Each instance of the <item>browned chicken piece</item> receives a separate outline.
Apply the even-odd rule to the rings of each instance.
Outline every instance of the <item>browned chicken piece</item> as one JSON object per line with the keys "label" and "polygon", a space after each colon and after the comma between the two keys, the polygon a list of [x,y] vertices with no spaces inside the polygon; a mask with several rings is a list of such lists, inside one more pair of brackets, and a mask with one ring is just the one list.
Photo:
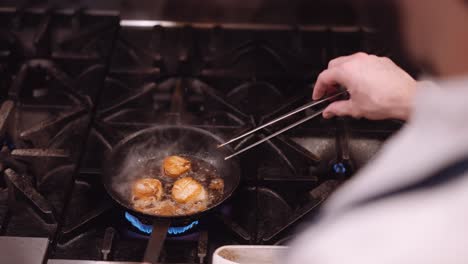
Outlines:
{"label": "browned chicken piece", "polygon": [[163,188],[161,183],[159,180],[152,178],[142,178],[134,182],[132,189],[133,200],[143,199],[147,199],[152,197],[156,200],[160,200],[163,194]]}
{"label": "browned chicken piece", "polygon": [[216,179],[212,179],[208,187],[210,189],[214,190],[223,191],[224,187],[224,180],[220,178],[214,178]]}
{"label": "browned chicken piece", "polygon": [[165,158],[163,162],[163,170],[164,174],[170,177],[175,178],[188,171],[191,169],[191,162],[188,160],[179,156],[170,156]]}
{"label": "browned chicken piece", "polygon": [[186,177],[180,179],[175,182],[172,191],[172,198],[176,201],[180,203],[185,203],[201,201],[207,201],[208,196],[206,191],[204,187],[197,181],[190,177]]}

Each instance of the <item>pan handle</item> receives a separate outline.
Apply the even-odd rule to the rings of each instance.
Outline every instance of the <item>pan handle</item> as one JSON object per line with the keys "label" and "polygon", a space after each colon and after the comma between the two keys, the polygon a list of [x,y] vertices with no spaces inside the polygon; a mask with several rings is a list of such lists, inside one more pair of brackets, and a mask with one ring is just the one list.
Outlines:
{"label": "pan handle", "polygon": [[158,261],[168,230],[170,226],[171,222],[170,220],[153,220],[153,230],[150,237],[149,241],[147,245],[143,260],[145,263],[156,264]]}

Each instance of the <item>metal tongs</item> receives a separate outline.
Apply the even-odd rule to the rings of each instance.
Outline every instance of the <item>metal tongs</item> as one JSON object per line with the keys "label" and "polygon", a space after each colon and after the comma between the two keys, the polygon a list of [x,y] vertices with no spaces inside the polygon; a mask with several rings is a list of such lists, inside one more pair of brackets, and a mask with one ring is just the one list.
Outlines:
{"label": "metal tongs", "polygon": [[[335,94],[320,100],[311,102],[293,110],[267,123],[253,129],[241,135],[231,139],[219,145],[218,144],[218,148],[222,147],[245,137],[257,131],[273,124],[286,118],[310,108],[323,103],[331,101],[336,99],[348,97],[349,95],[346,91],[342,91]],[[266,141],[283,133],[288,130],[297,126],[301,124],[322,114],[326,106],[311,115],[305,117],[272,134],[250,145],[239,150],[231,155],[224,158],[225,161],[256,146]]]}

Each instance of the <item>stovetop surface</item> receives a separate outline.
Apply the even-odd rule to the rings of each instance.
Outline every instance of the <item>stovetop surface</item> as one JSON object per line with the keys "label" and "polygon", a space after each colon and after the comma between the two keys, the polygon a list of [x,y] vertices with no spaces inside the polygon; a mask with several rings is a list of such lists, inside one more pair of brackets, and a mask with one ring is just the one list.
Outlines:
{"label": "stovetop surface", "polygon": [[[0,165],[0,235],[50,238],[46,259],[71,259],[131,261],[141,261],[148,241],[143,221],[138,228],[129,223],[129,216],[106,195],[101,182],[103,160],[116,144],[131,133],[156,125],[188,125],[205,129],[225,139],[235,136],[309,101],[314,80],[331,58],[360,51],[392,56],[391,48],[377,44],[375,33],[360,27],[318,27],[306,30],[295,27],[280,30],[228,29],[218,26],[199,28],[188,25],[181,27],[120,27],[118,14],[97,12],[85,9],[69,10],[0,10]],[[163,263],[210,263],[213,251],[220,246],[231,244],[285,244],[293,237],[295,228],[308,222],[331,192],[369,160],[389,136],[401,127],[400,122],[341,119],[327,120],[318,117],[239,156],[242,182],[233,197],[213,212],[191,223],[192,229],[181,226],[174,227],[173,232],[182,234],[168,236],[161,257]],[[237,150],[279,129],[283,122],[249,137],[233,146]]]}

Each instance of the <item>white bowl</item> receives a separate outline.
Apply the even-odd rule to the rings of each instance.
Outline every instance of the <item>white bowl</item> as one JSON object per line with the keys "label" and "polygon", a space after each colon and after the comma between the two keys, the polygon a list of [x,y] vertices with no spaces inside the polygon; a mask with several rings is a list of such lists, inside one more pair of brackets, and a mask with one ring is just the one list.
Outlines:
{"label": "white bowl", "polygon": [[217,249],[216,250],[213,255],[213,264],[270,264],[279,263],[279,258],[280,260],[282,254],[289,248],[285,246],[259,246],[237,245],[230,245],[228,246],[224,246]]}

